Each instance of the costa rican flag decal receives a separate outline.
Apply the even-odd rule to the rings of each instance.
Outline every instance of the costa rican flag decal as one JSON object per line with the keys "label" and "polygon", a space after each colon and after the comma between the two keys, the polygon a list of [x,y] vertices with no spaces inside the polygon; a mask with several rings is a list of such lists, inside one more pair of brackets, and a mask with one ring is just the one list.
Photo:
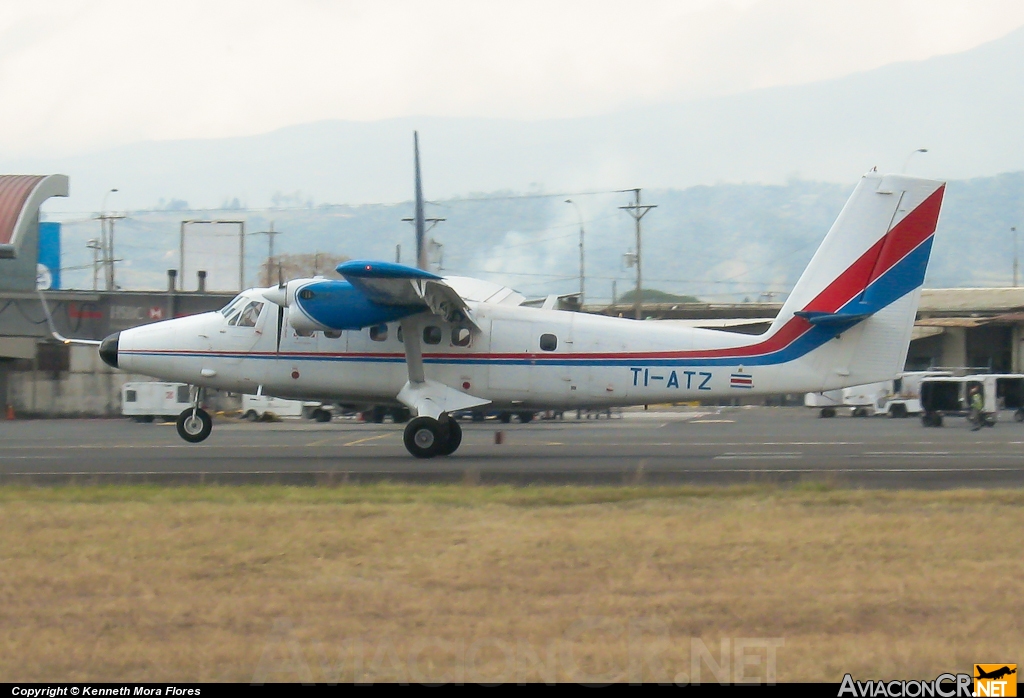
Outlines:
{"label": "costa rican flag decal", "polygon": [[751,375],[743,373],[732,373],[730,376],[730,388],[749,389],[753,389],[753,379]]}

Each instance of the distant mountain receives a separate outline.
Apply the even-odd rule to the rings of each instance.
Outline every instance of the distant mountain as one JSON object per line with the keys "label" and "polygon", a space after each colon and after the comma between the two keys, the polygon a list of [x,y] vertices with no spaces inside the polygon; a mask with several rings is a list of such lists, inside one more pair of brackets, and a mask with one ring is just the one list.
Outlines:
{"label": "distant mountain", "polygon": [[925,146],[931,152],[916,156],[909,171],[945,178],[962,179],[1024,169],[1024,33],[1024,28],[967,52],[889,66],[825,82],[760,90],[722,98],[640,108],[591,118],[531,121],[464,118],[406,118],[364,123],[329,121],[295,126],[253,137],[140,143],[77,157],[30,160],[0,159],[0,172],[61,172],[71,175],[72,198],[48,204],[49,210],[89,211],[96,210],[109,187],[121,189],[109,202],[117,209],[293,205],[401,201],[411,197],[411,130],[420,130],[427,197],[442,198],[497,190],[591,191],[633,187],[682,189],[693,185],[726,182],[783,183],[790,179],[822,180],[852,186],[858,175],[876,165],[883,171],[899,171],[912,150]]}
{"label": "distant mountain", "polygon": [[[715,301],[756,300],[767,292],[783,296],[793,285],[856,185],[794,180],[782,185],[729,184],[643,191],[643,202],[658,205],[643,220],[643,267],[646,288]],[[632,200],[629,193],[610,193],[574,197],[579,213],[560,196],[517,196],[499,193],[484,198],[439,200],[428,207],[428,216],[447,219],[431,231],[431,259],[447,273],[477,276],[510,285],[533,297],[578,291],[579,221],[584,221],[588,302],[609,301],[614,291],[620,297],[635,286],[635,270],[624,267],[622,255],[634,247],[634,221],[618,208]],[[1012,281],[1013,225],[1021,230],[1020,254],[1024,255],[1024,171],[994,177],[949,181],[926,283],[931,287],[1008,285]],[[248,233],[264,232],[274,222],[276,253],[327,253],[365,259],[394,259],[397,245],[405,262],[413,259],[413,229],[400,219],[412,215],[411,203],[352,206],[330,205],[262,211],[207,211],[204,218],[245,218]],[[163,289],[166,269],[178,267],[180,222],[197,214],[169,210],[131,213],[117,225],[118,280],[128,289]],[[96,220],[69,216],[64,229],[64,280],[68,286],[91,288],[91,253],[85,242],[100,232]],[[268,252],[267,238],[250,234],[246,249],[247,282],[256,284]],[[185,278],[185,289],[195,289],[196,279]]]}

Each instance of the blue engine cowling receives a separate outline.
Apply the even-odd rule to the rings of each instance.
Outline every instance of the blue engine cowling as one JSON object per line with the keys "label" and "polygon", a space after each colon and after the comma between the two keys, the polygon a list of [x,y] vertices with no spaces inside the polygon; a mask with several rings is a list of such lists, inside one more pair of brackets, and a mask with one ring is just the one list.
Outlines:
{"label": "blue engine cowling", "polygon": [[366,298],[360,291],[347,281],[326,280],[304,280],[289,282],[287,292],[287,304],[289,308],[289,324],[299,332],[334,330],[355,330],[393,321],[419,312],[423,308],[404,306],[387,306],[374,303]]}

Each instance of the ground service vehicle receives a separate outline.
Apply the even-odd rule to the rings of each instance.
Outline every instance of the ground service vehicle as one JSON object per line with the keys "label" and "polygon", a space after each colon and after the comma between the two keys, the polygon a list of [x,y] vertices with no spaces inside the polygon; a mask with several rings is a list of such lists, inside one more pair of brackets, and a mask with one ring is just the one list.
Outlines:
{"label": "ground service vehicle", "polygon": [[307,418],[322,422],[330,421],[332,414],[330,410],[323,407],[321,402],[315,401],[307,401],[291,400],[261,395],[250,395],[244,394],[242,398],[242,417],[249,421],[257,421],[265,418],[269,414],[279,417]]}
{"label": "ground service vehicle", "polygon": [[982,423],[986,426],[994,426],[997,420],[996,377],[991,375],[928,377],[922,380],[921,387],[922,425],[926,427],[942,427],[945,416],[966,416],[969,412],[969,390],[976,385],[981,389],[983,398]]}
{"label": "ground service vehicle", "polygon": [[187,384],[174,382],[134,381],[123,384],[121,393],[122,399],[122,414],[140,422],[151,422],[157,419],[171,421],[175,420],[182,410],[191,406],[190,389]]}
{"label": "ground service vehicle", "polygon": [[855,386],[825,393],[808,393],[805,397],[805,406],[821,408],[823,417],[830,417],[835,415],[837,407],[851,407],[853,416],[866,416],[882,414],[895,418],[902,418],[922,412],[920,401],[920,383],[926,377],[951,375],[950,371],[916,371],[906,372],[896,379]]}

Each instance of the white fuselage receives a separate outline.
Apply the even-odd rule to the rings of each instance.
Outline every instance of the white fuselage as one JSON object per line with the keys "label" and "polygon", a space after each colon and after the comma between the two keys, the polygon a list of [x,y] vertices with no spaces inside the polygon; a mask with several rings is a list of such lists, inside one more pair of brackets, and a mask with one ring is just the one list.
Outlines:
{"label": "white fuselage", "polygon": [[[471,303],[473,318],[481,331],[472,333],[468,346],[460,346],[456,327],[426,313],[404,320],[405,326],[420,328],[426,378],[505,407],[568,408],[675,402],[782,392],[804,392],[824,389],[819,368],[805,358],[757,366],[756,348],[765,338],[741,334],[529,307]],[[399,322],[388,323],[386,337],[379,330],[372,339],[369,328],[301,336],[284,320],[278,349],[277,308],[267,303],[254,327],[228,326],[225,317],[218,312],[160,322],[121,332],[118,367],[128,372],[237,392],[301,398],[320,398],[346,402],[392,403],[409,378]],[[699,355],[730,350],[735,355],[703,361]]]}

